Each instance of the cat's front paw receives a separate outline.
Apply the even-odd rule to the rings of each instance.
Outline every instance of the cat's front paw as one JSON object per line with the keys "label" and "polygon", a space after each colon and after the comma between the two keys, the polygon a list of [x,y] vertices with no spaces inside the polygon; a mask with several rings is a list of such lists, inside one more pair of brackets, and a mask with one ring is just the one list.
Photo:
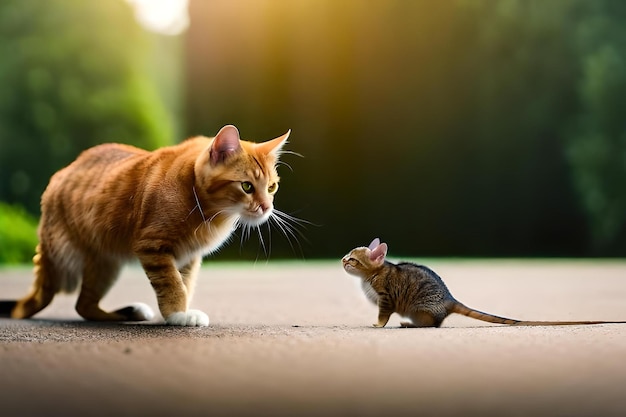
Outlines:
{"label": "cat's front paw", "polygon": [[382,328],[386,325],[384,324],[374,323],[372,326],[376,328]]}
{"label": "cat's front paw", "polygon": [[208,315],[203,312],[199,310],[189,310],[185,312],[175,312],[168,316],[165,320],[168,325],[183,326],[197,326],[201,327],[209,325],[209,319]]}

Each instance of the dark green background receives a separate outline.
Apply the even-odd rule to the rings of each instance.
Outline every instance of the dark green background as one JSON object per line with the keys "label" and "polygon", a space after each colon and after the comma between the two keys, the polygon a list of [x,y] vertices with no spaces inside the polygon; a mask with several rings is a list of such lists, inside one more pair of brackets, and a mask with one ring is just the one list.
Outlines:
{"label": "dark green background", "polygon": [[[292,129],[289,148],[305,157],[283,156],[294,172],[281,165],[282,184],[275,203],[278,209],[314,223],[298,230],[304,235],[291,243],[274,227],[270,237],[263,227],[266,251],[271,240],[270,258],[337,257],[377,236],[389,243],[393,254],[404,256],[623,256],[626,246],[626,4],[619,0],[467,0],[463,1],[397,0],[191,0],[190,7],[191,26],[185,34],[172,38],[145,33],[135,22],[125,2],[46,1],[20,0],[0,3],[0,200],[21,204],[37,216],[37,201],[51,173],[68,163],[83,149],[98,142],[117,141],[153,148],[197,134],[212,136],[226,123],[238,125],[243,138],[262,142]],[[215,257],[267,258],[255,235],[243,245],[238,236]]]}

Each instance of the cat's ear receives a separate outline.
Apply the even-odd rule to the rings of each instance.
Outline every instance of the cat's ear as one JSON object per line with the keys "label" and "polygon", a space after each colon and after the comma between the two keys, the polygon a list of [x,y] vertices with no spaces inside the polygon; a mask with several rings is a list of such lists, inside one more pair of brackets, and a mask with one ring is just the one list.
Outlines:
{"label": "cat's ear", "polygon": [[235,126],[231,125],[226,125],[220,129],[220,130],[213,140],[210,151],[210,161],[212,165],[216,165],[226,160],[230,156],[238,152],[241,148],[239,132]]}
{"label": "cat's ear", "polygon": [[375,238],[370,244],[368,247],[368,249],[373,250],[380,245],[380,241],[379,238]]}
{"label": "cat's ear", "polygon": [[285,134],[279,137],[256,145],[256,149],[257,149],[259,153],[267,155],[269,154],[273,154],[278,157],[282,148],[285,144],[290,134],[291,130],[288,130]]}
{"label": "cat's ear", "polygon": [[371,250],[369,255],[370,259],[370,260],[375,266],[379,266],[383,264],[384,263],[388,248],[386,243],[381,243],[372,250]]}

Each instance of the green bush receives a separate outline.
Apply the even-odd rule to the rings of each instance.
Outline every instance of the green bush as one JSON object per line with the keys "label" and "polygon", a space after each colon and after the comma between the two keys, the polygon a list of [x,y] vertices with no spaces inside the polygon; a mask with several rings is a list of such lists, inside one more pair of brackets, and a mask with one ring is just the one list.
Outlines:
{"label": "green bush", "polygon": [[21,0],[2,0],[0,4],[0,77],[2,84],[0,94],[0,200],[23,206],[31,214],[38,215],[40,197],[51,175],[72,161],[84,149],[103,142],[121,142],[152,149],[172,143],[173,134],[172,120],[147,69],[152,41],[135,21],[130,6],[122,1],[47,0],[43,1]]}
{"label": "green bush", "polygon": [[0,202],[0,264],[14,264],[30,262],[35,252],[35,248],[38,242],[37,233],[37,222],[35,218],[26,213],[23,208]]}

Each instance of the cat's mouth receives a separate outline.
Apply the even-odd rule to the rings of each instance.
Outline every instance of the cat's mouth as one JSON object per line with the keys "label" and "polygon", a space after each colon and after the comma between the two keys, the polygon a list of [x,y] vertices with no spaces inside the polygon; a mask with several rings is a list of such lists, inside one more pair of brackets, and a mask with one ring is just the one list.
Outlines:
{"label": "cat's mouth", "polygon": [[258,226],[264,223],[268,220],[271,215],[273,209],[270,207],[265,208],[261,206],[256,206],[258,207],[248,209],[243,211],[240,216],[241,221],[245,224],[251,226]]}
{"label": "cat's mouth", "polygon": [[349,273],[354,273],[356,270],[356,268],[348,262],[350,258],[347,254],[346,256],[342,258],[342,262],[344,270]]}

